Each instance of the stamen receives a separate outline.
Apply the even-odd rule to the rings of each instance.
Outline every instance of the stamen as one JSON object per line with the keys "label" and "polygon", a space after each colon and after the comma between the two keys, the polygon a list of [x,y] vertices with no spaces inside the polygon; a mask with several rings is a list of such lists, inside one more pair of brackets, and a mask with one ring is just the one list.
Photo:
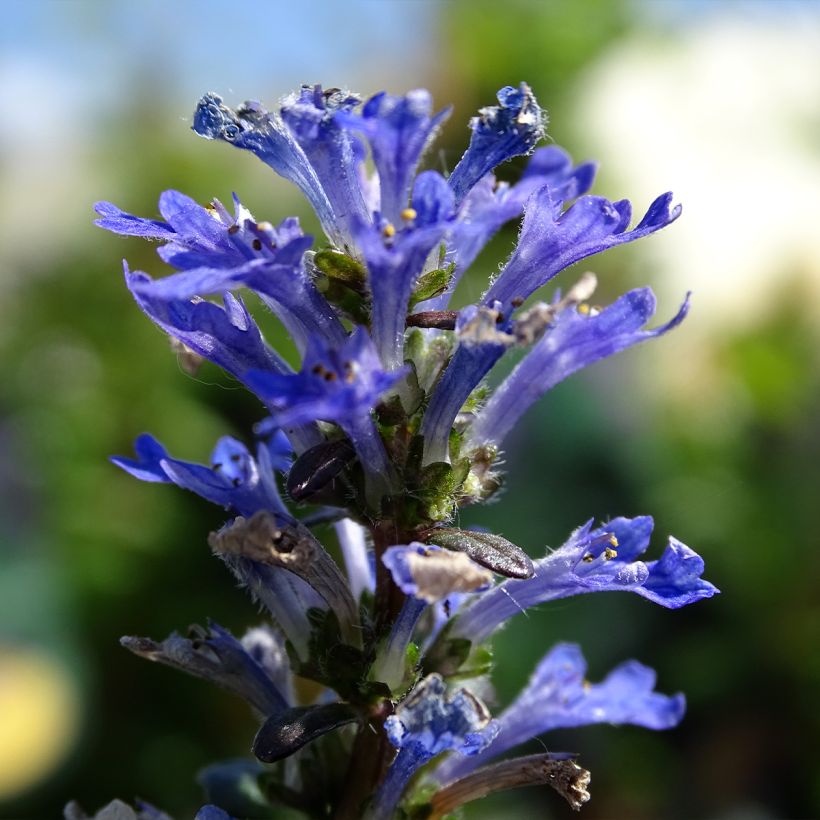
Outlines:
{"label": "stamen", "polygon": [[400,216],[402,220],[410,222],[416,219],[417,213],[415,209],[408,207],[401,211]]}
{"label": "stamen", "polygon": [[239,232],[240,228],[241,227],[237,224],[232,224],[234,225],[229,226],[227,230],[230,235],[234,235]]}
{"label": "stamen", "polygon": [[382,230],[383,236],[386,238],[391,238],[395,235],[396,231],[395,226],[391,223],[387,223]]}
{"label": "stamen", "polygon": [[256,238],[252,241],[252,246],[254,250],[259,251],[262,249],[262,243],[260,239]]}

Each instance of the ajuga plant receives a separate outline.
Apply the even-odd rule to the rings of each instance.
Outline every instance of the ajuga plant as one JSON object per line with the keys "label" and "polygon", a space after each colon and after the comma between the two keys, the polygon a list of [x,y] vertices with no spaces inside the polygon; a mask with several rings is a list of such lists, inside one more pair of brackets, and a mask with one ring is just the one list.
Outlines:
{"label": "ajuga plant", "polygon": [[[177,271],[161,278],[125,268],[125,283],[142,311],[168,335],[187,369],[208,358],[259,397],[260,419],[248,441],[222,437],[205,465],[178,460],[148,434],[136,439],[136,457],[114,457],[114,463],[140,480],[176,484],[225,508],[228,521],[208,538],[211,550],[265,610],[266,620],[238,638],[214,622],[161,640],[126,636],[121,643],[136,654],[211,681],[246,701],[260,722],[247,763],[216,764],[201,774],[208,802],[198,818],[275,818],[283,805],[312,818],[440,818],[491,792],[548,783],[576,810],[588,799],[589,775],[570,754],[520,754],[529,740],[555,729],[604,722],[666,730],[684,715],[684,696],[658,694],[653,671],[633,660],[619,665],[599,683],[588,683],[581,649],[565,642],[546,650],[524,691],[509,705],[494,708],[490,640],[505,623],[526,609],[565,597],[605,591],[629,592],[673,609],[715,595],[698,554],[673,537],[655,560],[644,560],[654,523],[649,516],[582,523],[561,546],[535,558],[497,533],[458,528],[459,509],[491,499],[500,489],[499,458],[511,428],[547,390],[586,365],[668,332],[686,317],[688,298],[669,322],[651,327],[656,301],[648,287],[632,290],[605,307],[589,306],[596,282],[593,274],[565,272],[561,291],[535,302],[556,275],[594,253],[650,235],[673,222],[681,212],[667,192],[657,198],[633,228],[630,202],[589,195],[596,166],[575,163],[557,146],[540,147],[547,119],[527,84],[500,89],[497,102],[470,119],[470,144],[449,175],[421,169],[424,153],[450,111],[434,111],[427,91],[361,98],[338,89],[304,86],[272,112],[251,101],[233,110],[214,94],[201,98],[192,125],[198,135],[246,150],[298,187],[314,209],[326,236],[317,242],[302,233],[298,220],[257,221],[235,195],[232,209],[215,200],[203,205],[172,189],[160,194],[160,219],[136,217],[105,201],[97,204],[98,225],[113,232],[158,241],[160,259]],[[458,309],[450,302],[457,284],[490,238],[506,223],[520,219],[517,244],[478,302]],[[302,361],[295,370],[266,342],[241,296],[254,292],[291,335]],[[496,363],[514,347],[524,351],[517,365],[492,393],[484,381]],[[492,173],[499,164],[522,154],[530,157],[517,182],[501,182]],[[117,817],[165,817],[153,807],[116,804]],[[319,521],[335,527],[333,543],[321,544],[311,530]],[[72,803],[67,816],[86,816]]]}

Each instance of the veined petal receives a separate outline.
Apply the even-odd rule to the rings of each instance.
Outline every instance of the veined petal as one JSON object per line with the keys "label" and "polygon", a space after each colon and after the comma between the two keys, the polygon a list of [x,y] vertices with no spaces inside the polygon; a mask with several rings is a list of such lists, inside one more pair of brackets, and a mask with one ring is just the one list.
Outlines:
{"label": "veined petal", "polygon": [[191,638],[184,638],[175,632],[159,644],[147,638],[129,637],[121,639],[122,645],[142,657],[172,666],[193,675],[213,682],[240,696],[262,715],[267,716],[281,712],[290,705],[265,671],[233,636],[218,624],[211,622],[206,630],[194,628]]}
{"label": "veined petal", "polygon": [[523,224],[516,249],[495,281],[484,296],[484,304],[501,303],[503,312],[509,312],[513,299],[525,299],[565,268],[582,259],[612,247],[644,237],[668,225],[681,214],[681,206],[672,207],[672,193],[666,193],[656,199],[635,228],[626,230],[631,217],[631,204],[626,200],[612,203],[603,197],[583,196],[561,214],[561,202],[547,184],[531,195],[525,207]]}
{"label": "veined petal", "polygon": [[312,245],[312,237],[303,235],[297,218],[287,218],[277,227],[264,223],[257,223],[234,194],[235,215],[231,216],[218,200],[214,200],[205,208],[189,197],[175,190],[167,190],[160,196],[159,209],[166,222],[143,219],[126,213],[109,203],[97,203],[95,209],[103,216],[94,224],[117,233],[166,241],[158,250],[158,255],[169,264],[180,270],[204,267],[219,268],[233,268],[255,259],[265,259],[283,264],[298,264],[304,251]]}
{"label": "veined petal", "polygon": [[132,215],[120,209],[111,202],[101,201],[94,204],[94,210],[100,215],[100,219],[95,220],[96,225],[117,234],[124,235],[137,236],[148,239],[165,240],[174,240],[175,232],[171,226],[160,220],[146,219]]}
{"label": "veined petal", "polygon": [[660,560],[647,563],[637,558],[647,547],[653,519],[645,516],[632,519],[618,518],[597,529],[589,522],[574,532],[563,546],[534,563],[535,575],[527,580],[508,580],[477,596],[471,605],[462,610],[454,622],[450,636],[465,638],[477,644],[485,640],[505,621],[532,606],[565,597],[599,591],[630,591],[668,608],[678,608],[719,593],[717,588],[701,578],[703,563],[699,556],[676,539],[672,539]]}
{"label": "veined petal", "polygon": [[548,184],[556,201],[565,202],[576,198],[587,191],[594,180],[595,165],[588,162],[576,167],[567,153],[557,146],[547,146],[536,150],[531,157],[522,178],[513,185],[499,181],[491,174],[487,174],[478,181],[461,204],[456,222],[448,232],[446,261],[456,263],[453,276],[446,292],[424,303],[424,309],[437,310],[446,308],[451,296],[462,276],[494,234],[507,222],[520,216],[526,201],[533,192]]}
{"label": "veined petal", "polygon": [[264,340],[258,328],[242,302],[228,293],[224,294],[224,307],[203,300],[166,298],[157,295],[154,289],[156,282],[146,274],[138,271],[132,272],[125,266],[126,283],[139,306],[166,333],[180,341],[196,353],[221,367],[241,381],[250,369],[284,373],[290,372],[290,368]]}
{"label": "veined petal", "polygon": [[400,750],[374,798],[370,812],[365,816],[371,820],[386,820],[391,817],[410,778],[423,765],[437,755],[451,750],[462,755],[475,755],[487,746],[497,734],[497,727],[485,706],[480,700],[465,689],[459,689],[448,695],[446,684],[441,676],[434,674],[423,679],[408,697],[384,723],[389,741]]}
{"label": "veined petal", "polygon": [[411,91],[403,96],[395,96],[382,92],[371,97],[364,105],[359,115],[343,110],[335,118],[348,129],[360,131],[366,136],[370,145],[380,184],[380,210],[383,217],[395,224],[400,220],[400,214],[407,205],[413,176],[423,153],[450,112],[450,107],[432,115],[432,100],[428,91],[419,89]]}
{"label": "veined petal", "polygon": [[315,335],[337,344],[342,342],[346,334],[335,312],[319,292],[299,261],[294,265],[284,265],[264,259],[253,259],[235,267],[205,267],[188,270],[146,283],[141,292],[163,300],[183,300],[240,289],[246,287],[256,292],[280,319],[291,334],[300,349],[304,351],[308,336]]}
{"label": "veined petal", "polygon": [[281,110],[281,117],[310,162],[334,212],[337,232],[350,241],[353,219],[363,220],[368,217],[360,182],[359,167],[361,160],[361,152],[354,150],[354,137],[340,125],[335,114],[349,112],[359,104],[359,97],[335,89],[324,91],[318,86],[303,86],[299,92],[290,95],[284,100]]}
{"label": "veined petal", "polygon": [[230,437],[221,437],[212,454],[210,467],[171,458],[159,442],[148,434],[142,434],[135,443],[136,459],[112,456],[111,461],[135,477],[150,482],[173,483],[225,508],[234,510],[241,515],[249,516],[259,510],[271,510],[283,514],[287,512],[279,495],[266,445],[260,445],[257,462],[242,443]]}
{"label": "veined petal", "polygon": [[458,414],[470,395],[474,391],[507,349],[508,344],[496,329],[497,311],[475,306],[469,306],[460,312],[456,324],[456,333],[460,339],[460,343],[446,369],[435,385],[423,419],[420,431],[424,438],[424,464],[449,460],[449,440],[452,427]]}
{"label": "veined petal", "polygon": [[522,82],[517,88],[508,86],[500,89],[496,96],[500,105],[483,108],[470,122],[472,133],[470,145],[451,175],[449,181],[459,204],[482,177],[500,164],[516,156],[529,153],[544,136],[546,116],[538,104],[529,86]]}
{"label": "veined petal", "polygon": [[218,95],[208,93],[200,100],[194,115],[193,130],[203,138],[223,140],[253,153],[281,176],[297,185],[312,205],[327,235],[340,246],[344,246],[346,237],[339,231],[335,212],[311,163],[279,115],[265,110],[259,103],[248,101],[234,111],[226,105]]}
{"label": "veined petal", "polygon": [[468,435],[471,447],[489,443],[500,444],[526,411],[546,392],[573,373],[591,364],[641,342],[661,335],[679,324],[688,313],[688,297],[676,315],[666,324],[650,330],[641,329],[655,312],[655,296],[649,288],[632,290],[597,314],[583,313],[572,304],[559,313],[553,324],[499,387],[477,415]]}
{"label": "veined petal", "polygon": [[450,782],[485,764],[498,755],[550,730],[601,723],[632,724],[655,730],[671,729],[681,721],[685,710],[685,699],[683,695],[666,696],[654,691],[656,676],[653,670],[633,660],[619,665],[599,684],[590,684],[585,680],[587,666],[579,646],[572,644],[558,644],[540,661],[527,686],[497,718],[499,730],[493,741],[479,754],[470,758],[448,758],[435,770],[434,777],[442,783]]}
{"label": "veined petal", "polygon": [[295,424],[318,419],[335,423],[343,427],[362,418],[367,418],[383,394],[397,382],[403,373],[388,373],[384,370],[365,329],[360,327],[338,348],[334,349],[321,340],[314,338],[310,341],[299,373],[286,375],[276,374],[266,371],[254,371],[249,374],[249,381],[253,388],[269,405],[273,415],[280,425]]}
{"label": "veined petal", "polygon": [[403,345],[406,317],[413,288],[424,267],[426,259],[442,238],[453,217],[453,197],[448,185],[437,172],[427,171],[418,176],[413,191],[413,216],[397,231],[394,226],[372,225],[359,222],[355,228],[355,236],[367,266],[369,284],[372,295],[372,329],[373,339],[382,361],[387,369],[394,370],[403,366]]}

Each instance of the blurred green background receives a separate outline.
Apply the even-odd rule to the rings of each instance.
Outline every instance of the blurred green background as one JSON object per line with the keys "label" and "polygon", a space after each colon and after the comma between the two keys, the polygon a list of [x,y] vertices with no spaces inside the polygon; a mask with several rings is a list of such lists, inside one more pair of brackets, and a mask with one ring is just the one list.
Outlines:
{"label": "blurred green background", "polygon": [[[535,661],[557,640],[579,641],[588,657],[592,681],[631,656],[658,669],[660,691],[685,691],[689,713],[679,729],[665,733],[603,726],[550,735],[549,749],[577,751],[594,776],[586,818],[788,818],[820,816],[820,540],[815,515],[820,492],[820,245],[820,4],[780,2],[484,2],[480,0],[304,0],[300,3],[4,1],[0,49],[0,190],[5,206],[0,226],[0,544],[0,817],[53,818],[70,797],[93,809],[114,798],[138,795],[185,819],[200,802],[194,773],[209,761],[247,754],[255,723],[242,705],[205,684],[129,656],[116,643],[121,634],[160,636],[211,616],[237,632],[262,619],[206,548],[206,534],[221,523],[220,511],[181,491],[135,482],[106,462],[111,453],[129,453],[134,436],[149,429],[180,456],[203,461],[219,434],[245,435],[260,415],[258,403],[210,368],[194,379],[182,373],[165,340],[136,309],[122,283],[119,259],[160,274],[152,247],[93,229],[91,203],[106,198],[137,214],[155,214],[158,193],[174,186],[203,201],[237,192],[260,219],[298,214],[311,230],[316,224],[294,192],[250,156],[196,138],[187,127],[198,94],[213,89],[234,102],[253,96],[271,103],[302,81],[397,92],[424,85],[456,109],[428,162],[452,169],[467,139],[466,119],[502,85],[527,80],[550,113],[550,137],[579,159],[601,160],[597,194],[631,198],[637,212],[670,187],[684,205],[683,219],[652,239],[590,260],[604,304],[628,287],[650,283],[659,295],[661,318],[672,315],[687,290],[694,290],[691,318],[672,335],[574,378],[549,394],[509,443],[507,489],[498,504],[462,516],[502,532],[537,556],[590,516],[654,514],[657,551],[670,531],[701,553],[722,596],[675,613],[631,596],[588,596],[552,605],[518,619],[497,640],[499,703],[523,685]],[[568,810],[551,791],[531,789],[473,804],[467,818],[564,817]],[[515,241],[513,226],[485,252],[459,298],[474,298]],[[511,162],[501,174],[513,180],[521,166]]]}

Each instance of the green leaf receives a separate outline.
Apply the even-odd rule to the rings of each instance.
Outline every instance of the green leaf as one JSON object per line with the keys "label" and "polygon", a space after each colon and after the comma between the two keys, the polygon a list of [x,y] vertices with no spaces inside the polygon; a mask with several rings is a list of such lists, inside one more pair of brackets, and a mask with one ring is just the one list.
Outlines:
{"label": "green leaf", "polygon": [[367,279],[365,267],[360,262],[345,254],[335,250],[328,249],[317,252],[313,258],[313,263],[317,269],[329,279],[342,283],[348,288],[353,290],[362,295],[366,294],[367,290],[366,283]]}
{"label": "green leaf", "polygon": [[444,292],[452,279],[455,268],[455,263],[452,263],[445,268],[438,268],[423,274],[419,277],[409,303],[411,308],[420,302],[427,300]]}

